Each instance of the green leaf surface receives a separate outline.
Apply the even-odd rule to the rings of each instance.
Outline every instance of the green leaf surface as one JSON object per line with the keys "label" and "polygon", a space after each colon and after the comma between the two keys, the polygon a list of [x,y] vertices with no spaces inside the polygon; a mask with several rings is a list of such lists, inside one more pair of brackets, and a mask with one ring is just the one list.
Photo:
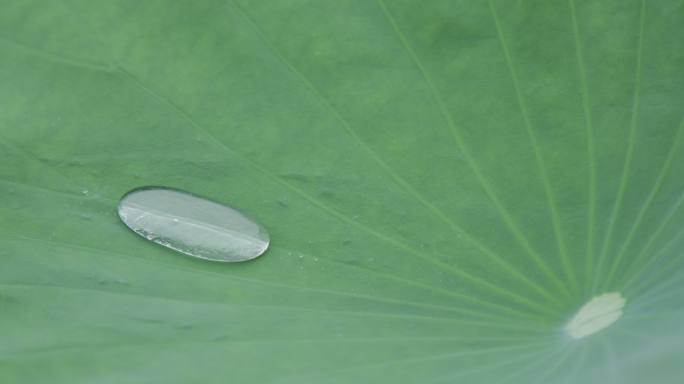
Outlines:
{"label": "green leaf surface", "polygon": [[[55,1],[3,0],[0,5],[0,382],[7,383],[608,383],[673,383],[684,375],[683,205],[684,201],[684,1],[345,0]],[[128,231],[115,214],[117,201],[127,190],[146,185],[161,185],[185,190],[241,209],[269,229],[272,248],[256,261],[228,265],[192,259],[154,244]],[[617,291],[626,299],[623,317],[605,330],[574,341],[564,331],[565,324],[592,296]]]}

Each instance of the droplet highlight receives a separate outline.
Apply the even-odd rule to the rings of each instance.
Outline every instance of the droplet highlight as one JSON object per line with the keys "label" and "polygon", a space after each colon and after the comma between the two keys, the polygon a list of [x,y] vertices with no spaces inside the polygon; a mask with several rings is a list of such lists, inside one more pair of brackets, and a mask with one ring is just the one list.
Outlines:
{"label": "droplet highlight", "polygon": [[169,188],[157,187],[144,187],[132,191],[123,196],[118,207],[119,218],[136,233],[149,240],[184,254],[203,259],[222,262],[239,262],[253,259],[261,255],[267,250],[270,240],[266,230],[247,216],[237,210],[219,203],[185,192]]}
{"label": "droplet highlight", "polygon": [[565,328],[566,333],[574,339],[580,339],[600,331],[611,325],[621,317],[623,313],[622,310],[626,301],[619,292],[612,292],[600,295],[593,298],[582,307],[567,324]]}

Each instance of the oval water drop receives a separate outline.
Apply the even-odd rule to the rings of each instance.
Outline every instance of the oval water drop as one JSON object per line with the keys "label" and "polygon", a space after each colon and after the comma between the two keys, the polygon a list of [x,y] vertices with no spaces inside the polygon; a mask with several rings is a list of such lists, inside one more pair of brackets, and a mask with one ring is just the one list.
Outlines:
{"label": "oval water drop", "polygon": [[626,301],[619,292],[610,292],[595,297],[581,307],[571,320],[566,324],[565,329],[566,333],[574,339],[580,339],[600,331],[616,322],[622,315]]}
{"label": "oval water drop", "polygon": [[160,187],[144,187],[132,191],[123,196],[118,207],[118,213],[121,219],[130,229],[149,240],[187,255],[203,259],[224,262],[239,262],[253,259],[264,253],[269,245],[269,236],[265,229],[237,210],[215,202],[182,191]]}

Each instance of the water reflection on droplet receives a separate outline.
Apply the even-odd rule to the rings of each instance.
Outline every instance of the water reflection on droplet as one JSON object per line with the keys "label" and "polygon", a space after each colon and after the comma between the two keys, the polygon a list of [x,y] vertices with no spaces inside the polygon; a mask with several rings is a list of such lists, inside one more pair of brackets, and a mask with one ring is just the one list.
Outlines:
{"label": "water reflection on droplet", "polygon": [[595,297],[584,305],[579,310],[565,327],[566,333],[574,339],[580,339],[595,333],[611,325],[619,319],[622,315],[626,301],[619,292],[610,292]]}
{"label": "water reflection on droplet", "polygon": [[122,221],[135,232],[149,240],[187,255],[204,259],[225,262],[237,262],[253,259],[264,253],[269,245],[269,236],[265,229],[237,210],[215,202],[184,192],[167,188],[147,187],[134,190],[126,194],[119,203],[118,212]]}

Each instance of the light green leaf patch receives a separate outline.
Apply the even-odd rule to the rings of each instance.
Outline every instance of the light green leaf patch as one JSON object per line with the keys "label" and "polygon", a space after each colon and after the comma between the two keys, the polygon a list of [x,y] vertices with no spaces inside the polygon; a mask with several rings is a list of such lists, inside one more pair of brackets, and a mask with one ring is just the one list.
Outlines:
{"label": "light green leaf patch", "polygon": [[[673,383],[684,374],[683,298],[684,142],[682,123],[684,92],[684,3],[679,0],[650,1],[366,0],[49,1],[5,0],[0,7],[0,383],[455,383]],[[213,263],[177,254],[133,234],[117,218],[117,201],[128,191],[147,184],[176,188],[237,208],[268,229],[271,242],[266,255],[244,263]],[[591,335],[583,322],[581,339],[568,338],[568,324],[584,305],[606,292],[618,292],[625,301],[620,320]],[[621,301],[613,296],[592,313],[614,317]]]}

